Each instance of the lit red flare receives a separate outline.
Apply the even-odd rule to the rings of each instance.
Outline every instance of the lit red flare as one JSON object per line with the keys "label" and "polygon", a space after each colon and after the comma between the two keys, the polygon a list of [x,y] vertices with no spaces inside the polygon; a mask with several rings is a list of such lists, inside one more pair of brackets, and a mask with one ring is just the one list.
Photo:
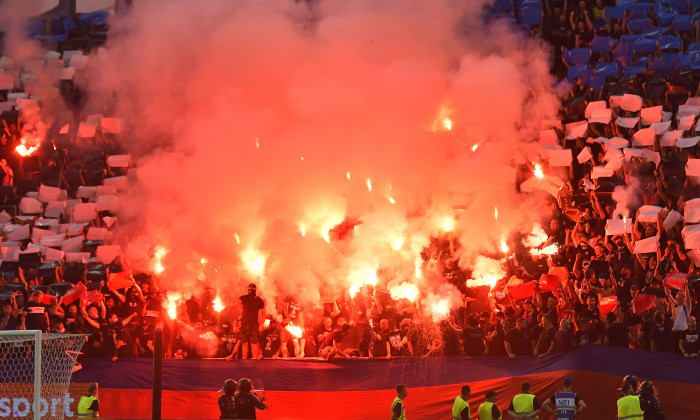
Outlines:
{"label": "lit red flare", "polygon": [[21,156],[26,157],[30,156],[36,152],[39,148],[41,142],[40,138],[29,135],[24,135],[20,140],[20,144],[15,148],[15,152]]}
{"label": "lit red flare", "polygon": [[394,287],[390,287],[389,290],[392,298],[397,300],[403,298],[407,299],[413,303],[419,295],[419,291],[417,286],[413,284],[409,283],[402,283],[399,285]]}
{"label": "lit red flare", "polygon": [[217,296],[213,301],[212,303],[214,311],[219,312],[226,308],[225,307],[221,301],[220,297]]}
{"label": "lit red flare", "polygon": [[542,169],[541,165],[537,163],[534,168],[533,173],[535,177],[539,179],[543,179],[544,177],[543,169]]}
{"label": "lit red flare", "polygon": [[531,232],[525,240],[525,245],[531,248],[535,248],[540,246],[548,240],[548,235],[544,230],[539,224],[535,224]]}
{"label": "lit red flare", "polygon": [[541,249],[532,249],[530,250],[530,254],[534,256],[549,255],[553,255],[559,252],[558,247],[554,244],[548,246]]}
{"label": "lit red flare", "polygon": [[303,333],[302,329],[301,328],[296,326],[291,323],[289,323],[285,328],[290,334],[296,338],[301,338]]}

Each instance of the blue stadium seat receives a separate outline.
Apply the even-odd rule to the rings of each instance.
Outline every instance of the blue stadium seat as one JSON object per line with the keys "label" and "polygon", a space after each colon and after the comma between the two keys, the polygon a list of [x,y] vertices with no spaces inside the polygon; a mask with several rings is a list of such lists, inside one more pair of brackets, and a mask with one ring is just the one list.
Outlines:
{"label": "blue stadium seat", "polygon": [[610,37],[604,36],[596,36],[592,39],[590,48],[593,53],[609,53],[612,49],[613,43]]}
{"label": "blue stadium seat", "polygon": [[648,14],[652,9],[653,5],[648,3],[634,3],[630,5],[628,9],[630,17],[634,12],[641,12],[642,16],[647,16]]}
{"label": "blue stadium seat", "polygon": [[596,97],[600,95],[602,88],[604,85],[606,80],[604,76],[593,76],[588,79],[588,80],[586,84],[590,89],[592,89]]}
{"label": "blue stadium seat", "polygon": [[622,20],[624,17],[625,12],[625,8],[622,7],[618,5],[619,6],[611,7],[606,7],[604,13],[606,18],[611,19]]}
{"label": "blue stadium seat", "polygon": [[687,51],[688,54],[693,54],[700,53],[700,42],[696,42],[689,45]]}
{"label": "blue stadium seat", "polygon": [[687,0],[666,0],[664,1],[668,3],[669,8],[673,11],[680,13],[688,12],[688,5]]}
{"label": "blue stadium seat", "polygon": [[617,76],[619,73],[619,65],[616,61],[611,63],[602,63],[597,66],[594,73],[598,76],[607,77]]}
{"label": "blue stadium seat", "polygon": [[494,10],[501,12],[510,12],[512,11],[512,7],[511,2],[510,0],[496,0],[494,4]]}
{"label": "blue stadium seat", "polygon": [[660,51],[670,51],[668,50],[682,51],[682,43],[681,39],[675,36],[671,35],[663,35],[658,38],[659,45]]}
{"label": "blue stadium seat", "polygon": [[674,30],[681,31],[689,31],[691,28],[692,20],[692,16],[680,14],[675,17],[672,25]]}
{"label": "blue stadium seat", "polygon": [[576,79],[585,75],[590,68],[586,65],[579,65],[577,66],[573,66],[568,69],[568,74],[567,79],[571,82],[575,82]]}
{"label": "blue stadium seat", "polygon": [[637,19],[629,21],[628,22],[628,26],[630,31],[634,33],[639,33],[645,28],[647,28],[651,26],[651,20],[648,18],[639,18],[641,19]]}
{"label": "blue stadium seat", "polygon": [[571,51],[571,61],[574,65],[589,64],[591,59],[591,48],[576,48]]}
{"label": "blue stadium seat", "polygon": [[649,70],[656,71],[656,72],[666,76],[668,75],[670,70],[670,66],[665,62],[662,60],[657,60],[651,61],[647,63],[647,67]]}
{"label": "blue stadium seat", "polygon": [[520,14],[521,22],[528,25],[539,25],[542,20],[542,13],[541,6],[537,5],[535,6],[527,4],[523,6],[520,10]]}
{"label": "blue stadium seat", "polygon": [[689,6],[691,10],[693,10],[699,7],[700,7],[700,0],[690,0],[689,2]]}
{"label": "blue stadium seat", "polygon": [[646,67],[644,66],[628,66],[623,69],[623,75],[626,76],[632,76],[642,72],[646,71]]}
{"label": "blue stadium seat", "polygon": [[672,24],[674,17],[675,19],[676,13],[674,12],[657,12],[656,15],[659,21],[662,26],[669,26]]}
{"label": "blue stadium seat", "polygon": [[641,54],[646,54],[655,52],[657,47],[657,43],[656,39],[652,38],[643,38],[638,40],[635,44],[635,52]]}
{"label": "blue stadium seat", "polygon": [[645,37],[656,37],[664,34],[669,33],[670,29],[667,27],[648,27],[650,28],[646,28],[642,31],[642,35]]}

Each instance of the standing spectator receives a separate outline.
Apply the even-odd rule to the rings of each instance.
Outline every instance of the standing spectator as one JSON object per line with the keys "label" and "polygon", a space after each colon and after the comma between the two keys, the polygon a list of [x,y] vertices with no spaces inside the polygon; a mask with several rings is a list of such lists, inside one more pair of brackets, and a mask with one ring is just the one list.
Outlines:
{"label": "standing spectator", "polygon": [[680,352],[679,346],[679,342],[688,328],[688,318],[692,309],[692,307],[689,301],[686,297],[688,294],[688,290],[686,285],[685,294],[683,291],[679,291],[674,298],[667,286],[665,289],[667,298],[670,303],[673,316],[672,336],[674,353]]}
{"label": "standing spectator", "polygon": [[49,317],[46,305],[40,302],[43,293],[40,291],[33,291],[31,294],[29,299],[26,304],[21,321],[21,329],[34,330],[39,330],[43,332],[48,332],[49,326]]}
{"label": "standing spectator", "polygon": [[511,329],[505,336],[505,346],[506,352],[512,360],[518,356],[524,356],[532,354],[530,343],[527,334],[527,322],[525,319],[521,318],[517,320],[516,328]]}
{"label": "standing spectator", "polygon": [[591,326],[591,321],[586,317],[582,316],[579,320],[579,329],[574,335],[574,340],[577,346],[583,346],[587,344],[600,344],[600,337],[597,330]]}
{"label": "standing spectator", "polygon": [[666,320],[664,312],[658,311],[654,315],[653,320],[654,318],[655,325],[651,330],[650,334],[651,344],[651,351],[671,352],[673,348],[673,338],[671,330],[673,323],[670,319]]}
{"label": "standing spectator", "polygon": [[560,327],[555,334],[556,351],[559,352],[567,350],[574,347],[574,340],[570,330],[570,323],[568,319],[563,319],[559,323]]}
{"label": "standing spectator", "polygon": [[530,393],[531,385],[527,382],[523,382],[521,385],[521,393],[514,397],[509,407],[509,413],[513,418],[518,419],[536,418],[541,409],[541,405],[536,396]]}
{"label": "standing spectator", "polygon": [[6,159],[0,159],[0,169],[2,172],[0,176],[2,176],[2,186],[10,186],[14,185],[14,174],[13,170],[9,167]]}
{"label": "standing spectator", "polygon": [[699,332],[697,325],[696,318],[692,316],[687,318],[688,325],[688,329],[684,333],[679,343],[680,350],[685,357],[697,357],[700,353],[700,349]]}
{"label": "standing spectator", "polygon": [[605,335],[604,344],[622,347],[628,347],[631,340],[629,329],[619,322],[614,311],[610,311],[606,316],[606,321],[608,325]]}
{"label": "standing spectator", "polygon": [[241,342],[243,347],[242,354],[242,359],[247,359],[248,355],[248,344],[250,344],[253,359],[260,359],[262,355],[259,351],[259,335],[262,331],[265,316],[264,303],[262,299],[256,295],[257,287],[253,282],[248,287],[248,291],[247,295],[243,295],[239,298],[243,307],[241,323]]}
{"label": "standing spectator", "polygon": [[555,336],[557,331],[552,321],[552,315],[544,315],[544,327],[535,346],[534,355],[541,357],[549,355],[555,352],[556,346]]}
{"label": "standing spectator", "polygon": [[483,356],[486,350],[485,343],[484,331],[479,325],[479,320],[475,314],[470,314],[467,321],[468,327],[463,330],[462,341],[463,339],[463,351],[468,356]]}

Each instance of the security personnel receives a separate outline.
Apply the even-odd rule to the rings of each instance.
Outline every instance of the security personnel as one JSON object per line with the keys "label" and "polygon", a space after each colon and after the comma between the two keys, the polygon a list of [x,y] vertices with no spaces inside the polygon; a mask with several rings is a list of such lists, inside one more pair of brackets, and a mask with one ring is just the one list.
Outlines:
{"label": "security personnel", "polygon": [[622,390],[624,396],[617,401],[618,415],[618,419],[623,420],[641,420],[643,417],[643,412],[640,406],[640,401],[639,396],[632,394],[633,390],[631,382],[623,383]]}
{"label": "security personnel", "polygon": [[[582,399],[571,389],[574,381],[573,378],[568,377],[563,380],[563,390],[554,394],[552,397],[544,402],[543,407],[545,410],[556,416],[557,420],[573,420],[586,406]],[[553,402],[556,407],[556,413],[550,406]]]}
{"label": "security personnel", "polygon": [[396,388],[397,393],[397,397],[393,400],[391,408],[392,413],[391,420],[406,420],[405,408],[403,403],[403,399],[405,399],[408,394],[406,385],[402,384],[398,384]]}
{"label": "security personnel", "polygon": [[530,393],[531,385],[527,382],[523,382],[521,385],[521,394],[516,395],[513,399],[509,408],[509,413],[514,419],[519,420],[531,418],[537,418],[541,408],[541,405],[536,396]]}
{"label": "security personnel", "polygon": [[502,414],[499,408],[496,406],[495,401],[497,395],[495,391],[491,390],[486,392],[485,396],[486,402],[480,405],[478,411],[478,420],[502,420]]}
{"label": "security personnel", "polygon": [[643,411],[644,416],[644,420],[667,420],[659,400],[655,394],[655,388],[653,382],[649,381],[644,381],[639,388],[639,395],[640,407]]}
{"label": "security personnel", "polygon": [[97,396],[98,391],[98,387],[96,383],[90,383],[88,386],[88,394],[81,397],[78,404],[78,408],[77,412],[79,418],[94,418],[98,417],[99,406],[99,402]]}
{"label": "security personnel", "polygon": [[468,401],[470,394],[470,388],[467,384],[461,387],[461,395],[456,398],[453,405],[452,412],[452,420],[471,420],[470,411],[470,407]]}

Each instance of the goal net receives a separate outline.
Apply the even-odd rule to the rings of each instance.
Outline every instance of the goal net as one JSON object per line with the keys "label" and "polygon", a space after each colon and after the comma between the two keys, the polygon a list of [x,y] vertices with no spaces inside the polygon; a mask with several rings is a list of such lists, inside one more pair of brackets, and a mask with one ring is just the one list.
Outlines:
{"label": "goal net", "polygon": [[0,419],[8,418],[41,419],[63,419],[68,409],[66,400],[72,374],[77,364],[76,358],[86,341],[85,335],[59,334],[43,334],[39,331],[0,331]]}

